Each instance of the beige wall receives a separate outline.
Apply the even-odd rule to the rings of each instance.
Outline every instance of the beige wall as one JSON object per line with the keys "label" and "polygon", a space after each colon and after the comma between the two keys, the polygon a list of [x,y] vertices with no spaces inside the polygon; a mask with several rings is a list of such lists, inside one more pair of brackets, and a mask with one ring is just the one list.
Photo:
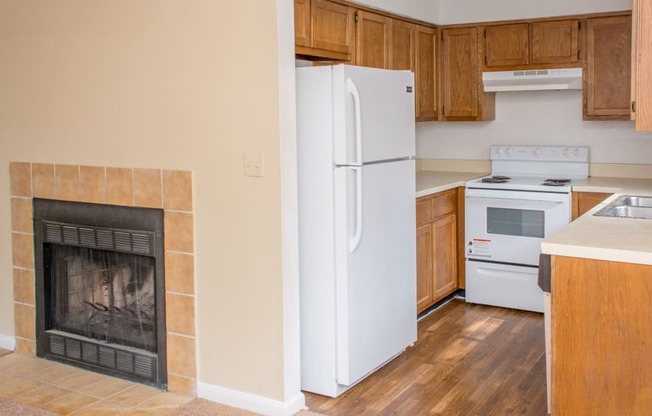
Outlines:
{"label": "beige wall", "polygon": [[[0,2],[0,227],[0,334],[13,335],[12,287],[8,163],[14,161],[192,170],[194,179],[197,293],[198,373],[200,381],[279,400],[284,400],[283,274],[281,244],[281,189],[279,137],[279,74],[276,2],[225,0],[123,0],[101,1],[75,0],[10,0]],[[244,152],[265,153],[265,178],[243,176]]]}

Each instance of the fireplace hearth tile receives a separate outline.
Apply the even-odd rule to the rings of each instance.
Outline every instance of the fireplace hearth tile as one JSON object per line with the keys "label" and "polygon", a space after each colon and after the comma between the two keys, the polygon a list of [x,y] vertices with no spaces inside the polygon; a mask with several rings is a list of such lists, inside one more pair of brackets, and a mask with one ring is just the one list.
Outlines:
{"label": "fireplace hearth tile", "polygon": [[18,269],[13,269],[14,301],[26,304],[34,305],[35,295],[35,288],[34,273],[32,270]]}
{"label": "fireplace hearth tile", "polygon": [[166,320],[167,330],[169,332],[191,336],[195,336],[194,305],[194,297],[190,296],[170,293],[167,293],[166,298],[166,307],[176,312],[168,316]]}
{"label": "fireplace hearth tile", "polygon": [[32,197],[31,165],[30,163],[18,162],[10,162],[9,169],[10,167],[10,190],[12,196],[28,197]]}
{"label": "fireplace hearth tile", "polygon": [[61,415],[68,415],[82,408],[84,408],[98,401],[99,399],[76,392],[71,392],[40,407],[44,409]]}
{"label": "fireplace hearth tile", "polygon": [[194,338],[171,334],[167,333],[167,357],[169,373],[192,377],[196,374],[195,349],[195,342]]}
{"label": "fireplace hearth tile", "polygon": [[161,171],[153,169],[134,169],[134,204],[137,206],[152,208],[163,208],[162,199]]}
{"label": "fireplace hearth tile", "polygon": [[34,339],[27,340],[27,339],[16,338],[15,345],[15,352],[20,355],[28,357],[32,357],[36,356],[36,343]]}
{"label": "fireplace hearth tile", "polygon": [[19,267],[31,269],[34,269],[34,254],[33,239],[32,235],[24,234],[12,233],[12,245],[13,263],[14,267]]}
{"label": "fireplace hearth tile", "polygon": [[55,176],[54,165],[52,164],[44,164],[36,163],[32,165],[32,186],[33,196],[39,198],[47,198],[52,199],[56,198]]}
{"label": "fireplace hearth tile", "polygon": [[107,203],[115,205],[131,206],[134,205],[133,190],[133,174],[132,169],[122,168],[107,168],[106,171]]}
{"label": "fireplace hearth tile", "polygon": [[55,165],[56,191],[56,196],[58,199],[72,201],[78,201],[80,196],[79,185],[79,168],[75,165]]}
{"label": "fireplace hearth tile", "polygon": [[172,391],[182,395],[192,397],[196,397],[197,393],[196,388],[196,380],[191,378],[177,375],[173,374],[168,374],[168,387],[169,391]]}
{"label": "fireplace hearth tile", "polygon": [[106,188],[105,179],[105,172],[104,168],[100,167],[80,166],[80,199],[82,202],[95,203],[105,203]]}
{"label": "fireplace hearth tile", "polygon": [[164,209],[169,210],[192,211],[192,181],[191,172],[187,171],[171,171],[167,170],[163,172],[164,194]]}
{"label": "fireplace hearth tile", "polygon": [[193,233],[193,215],[188,213],[170,211],[166,211],[164,220],[165,222],[165,250],[177,251],[181,252],[190,253],[194,252]]}
{"label": "fireplace hearth tile", "polygon": [[11,198],[11,221],[12,231],[31,233],[33,232],[32,213],[32,199],[22,198],[15,198]]}
{"label": "fireplace hearth tile", "polygon": [[110,397],[110,400],[125,406],[134,407],[160,394],[160,390],[150,387],[142,385],[137,385],[123,391],[115,395]]}
{"label": "fireplace hearth tile", "polygon": [[99,398],[107,398],[124,391],[133,386],[131,382],[110,377],[106,377],[100,382],[95,383],[87,387],[80,390],[79,391],[84,394]]}
{"label": "fireplace hearth tile", "polygon": [[174,292],[191,295],[195,294],[194,287],[194,256],[189,254],[166,252],[165,258],[166,290]]}

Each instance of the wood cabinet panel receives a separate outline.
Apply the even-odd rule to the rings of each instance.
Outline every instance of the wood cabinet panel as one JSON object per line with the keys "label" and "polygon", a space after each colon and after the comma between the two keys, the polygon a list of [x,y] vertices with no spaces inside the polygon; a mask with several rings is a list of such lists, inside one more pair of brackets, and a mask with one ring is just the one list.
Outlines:
{"label": "wood cabinet panel", "polygon": [[433,273],[433,242],[432,225],[428,223],[417,228],[417,274],[417,314],[432,305],[433,293],[433,281],[432,277]]}
{"label": "wood cabinet panel", "polygon": [[417,121],[437,120],[437,62],[436,58],[437,38],[437,30],[435,29],[422,26],[416,26],[415,73],[416,107],[415,108]]}
{"label": "wood cabinet panel", "polygon": [[585,120],[626,120],[630,119],[631,93],[631,43],[632,29],[630,16],[610,17],[588,19],[586,26],[586,56],[584,72],[584,98],[583,115]]}
{"label": "wood cabinet panel", "polygon": [[415,43],[415,25],[411,23],[395,19],[391,21],[391,31],[389,57],[390,61],[389,68],[396,70],[407,70],[414,71],[416,46]]}
{"label": "wood cabinet panel", "polygon": [[570,20],[551,21],[535,22],[531,23],[531,62],[534,64],[580,64],[579,47],[579,20],[575,19]]}
{"label": "wood cabinet panel", "polygon": [[379,68],[389,68],[389,44],[391,19],[384,16],[364,11],[357,11],[356,36],[356,65]]}
{"label": "wood cabinet panel", "polygon": [[599,204],[612,195],[612,193],[581,192],[580,192],[572,192],[572,220],[574,220],[587,212],[597,205]]}
{"label": "wood cabinet panel", "polygon": [[455,214],[449,214],[435,220],[432,226],[433,231],[434,249],[433,263],[434,275],[433,300],[436,302],[455,291],[457,287],[457,226]]}
{"label": "wood cabinet panel", "polygon": [[552,321],[551,326],[552,356],[552,415],[647,415],[652,407],[652,323],[652,266],[578,258],[554,256],[552,271]]}
{"label": "wood cabinet panel", "polygon": [[478,64],[478,28],[474,27],[441,30],[440,79],[440,107],[441,111],[439,119],[443,121],[472,121],[493,119],[495,117],[493,99],[494,101],[494,93],[484,94],[482,89],[481,74]]}
{"label": "wood cabinet panel", "polygon": [[636,104],[636,110],[633,114],[637,131],[652,131],[652,24],[652,1],[634,0],[633,5],[635,23],[634,38],[633,42],[635,46],[633,54],[633,78],[634,82],[633,91],[633,99]]}
{"label": "wood cabinet panel", "polygon": [[452,293],[458,288],[459,261],[458,238],[460,232],[457,214],[459,210],[457,203],[460,190],[453,189],[425,197],[418,198],[416,206],[417,214],[417,313],[420,313]]}
{"label": "wood cabinet panel", "polygon": [[441,65],[442,111],[444,118],[463,117],[474,118],[479,116],[479,96],[478,79],[479,75],[477,53],[477,28],[461,28],[459,29],[442,29]]}
{"label": "wood cabinet panel", "polygon": [[529,62],[529,27],[527,23],[489,26],[484,28],[484,34],[485,66],[489,68],[509,66],[527,65]]}
{"label": "wood cabinet panel", "polygon": [[[311,0],[311,19],[312,41],[310,45],[313,49],[312,53],[317,56],[331,57],[335,59],[342,59],[347,60],[352,59],[354,35],[354,10],[344,5],[323,0]],[[301,52],[297,47],[297,53]],[[325,52],[331,52],[331,55]]]}
{"label": "wood cabinet panel", "polygon": [[294,11],[295,33],[295,46],[299,46],[310,47],[311,43],[311,15],[310,8],[311,0],[294,0]]}

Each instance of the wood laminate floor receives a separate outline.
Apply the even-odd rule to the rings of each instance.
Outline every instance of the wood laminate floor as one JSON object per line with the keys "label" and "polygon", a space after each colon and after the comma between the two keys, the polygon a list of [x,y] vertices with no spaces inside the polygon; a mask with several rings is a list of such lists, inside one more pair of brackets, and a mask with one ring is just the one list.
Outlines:
{"label": "wood laminate floor", "polygon": [[470,305],[457,298],[421,320],[418,325],[418,339],[414,346],[353,388],[335,399],[307,393],[306,400],[310,410],[330,415],[437,415],[456,416],[521,415],[546,416],[546,388],[544,331],[542,314],[478,305]]}

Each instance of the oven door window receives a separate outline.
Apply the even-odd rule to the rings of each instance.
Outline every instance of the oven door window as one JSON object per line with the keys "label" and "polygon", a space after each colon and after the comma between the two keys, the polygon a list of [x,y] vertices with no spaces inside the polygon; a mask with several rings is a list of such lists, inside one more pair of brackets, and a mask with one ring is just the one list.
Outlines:
{"label": "oven door window", "polygon": [[487,207],[487,234],[494,234],[526,237],[539,238],[544,238],[545,228],[545,212],[541,210],[532,210],[504,208]]}

